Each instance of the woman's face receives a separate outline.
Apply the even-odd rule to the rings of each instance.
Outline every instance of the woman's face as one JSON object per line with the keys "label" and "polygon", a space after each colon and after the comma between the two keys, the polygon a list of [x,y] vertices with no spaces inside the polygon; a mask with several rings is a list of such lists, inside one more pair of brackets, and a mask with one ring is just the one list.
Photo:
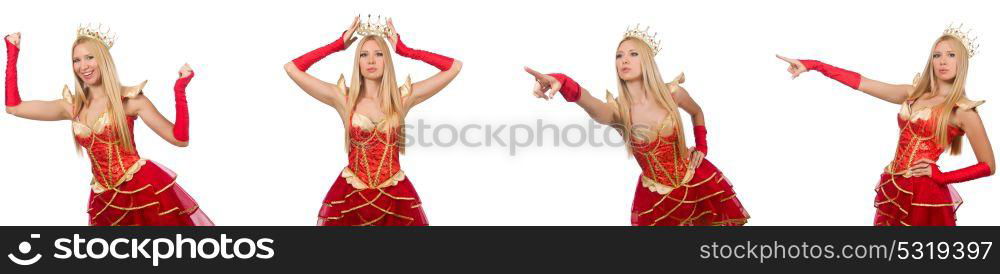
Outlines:
{"label": "woman's face", "polygon": [[635,40],[628,39],[621,43],[616,53],[616,66],[618,77],[625,81],[633,81],[641,78],[642,72],[640,54],[637,43]]}
{"label": "woman's face", "polygon": [[87,86],[96,86],[101,84],[101,72],[95,56],[88,48],[81,43],[74,48],[72,59],[73,69],[77,77],[83,80],[84,84]]}
{"label": "woman's face", "polygon": [[941,80],[946,81],[951,81],[955,79],[957,73],[958,63],[958,54],[953,46],[951,41],[947,40],[943,40],[936,45],[932,54],[932,63],[936,77]]}
{"label": "woman's face", "polygon": [[359,62],[362,76],[366,79],[373,80],[377,80],[382,78],[384,69],[385,59],[385,54],[375,40],[367,40],[361,47]]}

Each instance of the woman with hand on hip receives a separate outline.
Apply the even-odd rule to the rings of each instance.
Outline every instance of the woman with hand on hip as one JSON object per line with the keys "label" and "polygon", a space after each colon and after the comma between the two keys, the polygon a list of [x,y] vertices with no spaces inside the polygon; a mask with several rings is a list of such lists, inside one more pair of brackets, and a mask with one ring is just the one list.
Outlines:
{"label": "woman with hand on hip", "polygon": [[[956,211],[963,201],[951,185],[992,175],[996,169],[994,155],[982,121],[976,110],[984,101],[972,101],[967,98],[965,89],[970,59],[975,53],[977,47],[960,28],[949,27],[933,44],[922,74],[915,79],[913,84],[894,85],[866,78],[855,72],[825,64],[814,60],[799,60],[777,56],[790,64],[788,70],[794,78],[805,72],[815,70],[854,89],[891,103],[901,105],[897,120],[900,131],[894,158],[884,171],[876,187],[874,226],[952,226],[956,224]],[[954,155],[960,154],[962,136],[968,137],[978,164],[952,171],[941,171],[936,163],[944,152],[949,151]]]}
{"label": "woman with hand on hip", "polygon": [[[683,73],[670,83],[664,83],[654,59],[659,50],[659,42],[637,26],[627,31],[618,46],[615,56],[619,93],[618,99],[607,92],[607,102],[601,102],[571,78],[563,74],[543,74],[529,68],[524,69],[536,79],[534,94],[537,98],[552,99],[557,91],[569,102],[574,102],[586,111],[595,122],[616,127],[623,136],[629,151],[643,169],[635,193],[631,217],[631,225],[696,226],[711,225],[736,226],[745,224],[749,216],[737,198],[729,181],[711,162],[704,158],[708,150],[704,115],[700,107],[680,85],[684,80]],[[694,125],[695,147],[686,147],[683,123],[680,118],[680,109],[689,112]]]}

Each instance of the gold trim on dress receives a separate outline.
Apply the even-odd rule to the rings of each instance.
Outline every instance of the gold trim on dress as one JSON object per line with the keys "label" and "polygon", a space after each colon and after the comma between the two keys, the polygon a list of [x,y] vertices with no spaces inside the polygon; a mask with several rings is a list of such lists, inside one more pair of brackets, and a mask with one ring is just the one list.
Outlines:
{"label": "gold trim on dress", "polygon": [[322,204],[329,207],[333,207],[338,204],[342,204],[346,202],[346,200],[339,200],[337,201],[333,201],[325,203]]}
{"label": "gold trim on dress", "polygon": [[144,80],[139,84],[135,86],[125,87],[122,88],[122,96],[126,98],[134,98],[138,95],[142,93],[145,85],[147,84],[148,80]]}
{"label": "gold trim on dress", "polygon": [[131,207],[122,207],[114,205],[109,203],[108,206],[115,209],[123,211],[130,211],[137,210],[149,207],[160,203],[159,201],[155,201],[141,206]]}
{"label": "gold trim on dress", "polygon": [[961,110],[973,110],[984,103],[985,103],[985,100],[982,100],[974,101],[964,98],[959,100],[956,104]]}
{"label": "gold trim on dress", "polygon": [[695,200],[687,200],[686,197],[683,199],[677,199],[668,196],[667,198],[676,202],[683,204],[695,204],[714,197],[719,195],[725,192],[724,190],[720,190],[718,191],[713,193],[702,197]]}
{"label": "gold trim on dress", "polygon": [[955,202],[943,204],[939,204],[921,203],[911,203],[911,206],[932,207],[941,207],[960,206],[963,202],[961,201],[957,201],[959,202]]}
{"label": "gold trim on dress", "polygon": [[345,97],[346,99],[348,96],[348,88],[346,84],[345,78],[343,74],[341,74],[338,80],[336,85],[341,93],[341,95]]}
{"label": "gold trim on dress", "polygon": [[126,170],[123,174],[114,184],[106,186],[101,184],[97,179],[98,178],[93,178],[91,184],[92,190],[95,194],[99,194],[110,189],[114,189],[118,192],[122,192],[124,194],[131,194],[139,191],[145,189],[145,187],[131,192],[127,191],[119,191],[117,190],[118,186],[125,182],[133,179],[134,174],[138,172],[142,166],[146,164],[147,160],[142,157]]}
{"label": "gold trim on dress", "polygon": [[69,88],[68,85],[64,85],[64,87],[62,93],[63,100],[71,106],[73,106],[73,97],[72,93]]}
{"label": "gold trim on dress", "polygon": [[181,210],[180,207],[175,207],[169,210],[159,213],[159,216],[163,216],[174,212],[180,210],[180,212],[178,212],[178,215],[187,215],[192,213],[198,210],[200,205],[196,205],[186,210]]}
{"label": "gold trim on dress", "polygon": [[621,123],[621,119],[620,118],[622,114],[621,112],[621,108],[618,101],[614,96],[609,90],[606,90],[606,101],[613,109],[612,114],[613,112],[613,119],[614,123]]}
{"label": "gold trim on dress", "polygon": [[[691,188],[699,186],[705,183],[714,178],[720,173],[717,172],[712,172],[714,173],[707,178],[697,183],[685,185],[683,186]],[[721,182],[724,178],[723,176],[719,176],[717,180],[716,179],[716,183]]]}
{"label": "gold trim on dress", "polygon": [[[384,117],[377,122],[372,119],[366,115],[359,113],[355,113],[352,115],[351,122],[352,126],[357,126],[365,131],[372,131],[374,128],[382,132],[388,132],[391,127],[386,123],[388,119]],[[371,138],[376,137],[373,134]]]}
{"label": "gold trim on dress", "polygon": [[370,185],[365,183],[349,168],[345,168],[343,171],[341,176],[346,179],[347,182],[356,189],[360,190],[363,189],[380,189],[397,185],[399,181],[405,179],[405,173],[401,170],[384,181],[376,185]]}
{"label": "gold trim on dress", "polygon": [[685,81],[685,77],[684,73],[680,73],[679,75],[674,78],[671,82],[667,83],[667,87],[670,93],[673,94],[677,92],[681,87],[680,84],[684,83]]}
{"label": "gold trim on dress", "polygon": [[412,90],[412,83],[410,75],[407,75],[403,85],[398,88],[401,95],[401,97],[405,97],[411,94]]}
{"label": "gold trim on dress", "polygon": [[151,184],[147,184],[142,187],[138,189],[130,191],[126,191],[120,190],[116,188],[112,189],[118,193],[129,195],[137,193],[142,191],[152,186]]}
{"label": "gold trim on dress", "polygon": [[158,195],[163,192],[172,187],[175,185],[177,181],[175,177],[172,182],[166,186],[155,192],[154,195]]}
{"label": "gold trim on dress", "polygon": [[[656,193],[665,195],[668,194],[675,189],[681,187],[686,187],[693,178],[696,169],[692,169],[688,168],[683,178],[680,182],[670,186],[661,183],[644,175],[641,177],[642,185],[651,191]],[[712,178],[711,177],[703,181],[696,184],[699,185]]]}
{"label": "gold trim on dress", "polygon": [[179,210],[179,207],[175,207],[171,209],[160,213],[159,212],[158,216],[163,216],[169,214],[178,210]]}
{"label": "gold trim on dress", "polygon": [[105,129],[110,122],[109,117],[109,112],[105,111],[94,121],[92,125],[86,124],[86,121],[79,121],[73,120],[72,125],[74,134],[78,136],[85,137],[89,136],[93,134],[99,134],[103,133]]}
{"label": "gold trim on dress", "polygon": [[729,219],[721,221],[712,222],[712,225],[715,226],[737,225],[743,225],[747,223],[749,218],[737,218],[733,219]]}

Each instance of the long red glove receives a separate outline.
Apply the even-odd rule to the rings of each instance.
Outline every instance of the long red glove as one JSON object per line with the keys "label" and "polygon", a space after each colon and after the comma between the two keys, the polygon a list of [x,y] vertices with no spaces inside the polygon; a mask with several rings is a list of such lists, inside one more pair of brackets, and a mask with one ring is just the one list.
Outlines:
{"label": "long red glove", "polygon": [[807,70],[815,70],[830,78],[840,82],[856,90],[859,88],[861,80],[861,75],[855,72],[830,65],[824,63],[819,61],[811,60],[798,60],[804,65]]}
{"label": "long red glove", "polygon": [[707,155],[707,151],[708,149],[707,144],[707,140],[706,136],[707,134],[707,130],[705,126],[695,126],[694,129],[695,144],[695,149],[701,152],[705,155]]}
{"label": "long red glove", "polygon": [[941,172],[937,165],[931,165],[932,170],[931,179],[940,184],[944,185],[948,184],[964,182],[988,176],[990,175],[991,170],[988,164],[984,162],[979,162],[978,164],[957,170],[946,172]]}
{"label": "long red glove", "polygon": [[561,87],[559,91],[563,97],[567,102],[575,102],[580,99],[581,93],[581,89],[578,83],[571,78],[563,74],[559,73],[548,74],[548,75],[554,77],[561,83]]}
{"label": "long red glove", "polygon": [[16,66],[19,52],[19,48],[11,43],[10,41],[4,38],[6,44],[7,54],[6,74],[5,81],[5,105],[9,107],[17,106],[21,103],[21,99],[19,93],[17,79],[17,71]]}
{"label": "long red glove", "polygon": [[292,61],[299,70],[304,71],[308,70],[315,63],[333,53],[344,50],[346,48],[343,40],[343,34],[337,40],[329,44],[309,52],[297,58]]}
{"label": "long red glove", "polygon": [[422,50],[414,49],[407,47],[402,41],[397,34],[397,41],[395,48],[396,53],[402,56],[425,62],[437,68],[442,71],[449,70],[454,62],[453,58],[448,57]]}
{"label": "long red glove", "polygon": [[173,130],[174,137],[179,141],[185,142],[189,140],[189,115],[186,97],[186,88],[194,76],[194,72],[186,77],[178,79],[175,83],[174,89],[175,95],[175,105],[176,113],[175,124]]}

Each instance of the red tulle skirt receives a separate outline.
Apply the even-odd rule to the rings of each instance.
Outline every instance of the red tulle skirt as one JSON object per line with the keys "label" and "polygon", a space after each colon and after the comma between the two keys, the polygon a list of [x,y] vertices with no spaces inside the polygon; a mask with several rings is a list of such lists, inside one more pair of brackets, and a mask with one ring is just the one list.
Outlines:
{"label": "red tulle skirt", "polygon": [[636,226],[740,226],[745,224],[750,217],[736,196],[731,184],[719,170],[705,158],[695,172],[692,180],[684,186],[677,188],[666,194],[655,192],[643,186],[641,179],[637,187],[633,205],[631,223]]}
{"label": "red tulle skirt", "polygon": [[338,177],[327,194],[321,207],[317,225],[324,226],[425,226],[429,224],[422,209],[421,202],[414,188],[408,178],[399,181],[396,185],[377,189],[356,189],[342,177]]}
{"label": "red tulle skirt", "polygon": [[939,185],[926,176],[906,178],[898,175],[895,176],[883,173],[879,182],[875,189],[876,193],[875,204],[876,212],[873,225],[883,226],[956,226],[956,211],[962,203],[962,199],[950,185]]}
{"label": "red tulle skirt", "polygon": [[90,196],[88,210],[90,225],[97,226],[210,226],[215,224],[200,210],[195,200],[176,183],[176,174],[152,161],[148,161],[128,180],[122,183],[116,189],[111,189],[96,193],[92,190]]}

